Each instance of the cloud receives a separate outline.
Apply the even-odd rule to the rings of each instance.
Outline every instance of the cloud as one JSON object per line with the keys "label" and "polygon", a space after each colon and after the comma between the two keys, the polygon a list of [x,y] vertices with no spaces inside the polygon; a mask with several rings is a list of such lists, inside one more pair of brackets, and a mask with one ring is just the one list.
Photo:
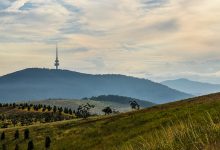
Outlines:
{"label": "cloud", "polygon": [[[5,64],[0,74],[4,74],[20,68],[28,67],[24,62],[23,56],[27,64],[41,67],[53,67],[53,55],[55,42],[59,42],[61,54],[61,63],[63,68],[91,73],[119,73],[158,80],[180,76],[193,78],[201,75],[201,80],[211,80],[215,77],[214,73],[219,72],[220,65],[218,63],[220,59],[219,42],[220,21],[219,17],[220,11],[220,0],[209,1],[205,0],[198,1],[178,0],[98,0],[94,1],[88,0],[79,1],[75,0],[5,0],[0,3],[0,64]],[[17,65],[13,66],[14,62],[22,62]],[[220,79],[215,81],[220,83]],[[194,75],[188,75],[189,72]],[[52,59],[45,59],[47,57]]]}

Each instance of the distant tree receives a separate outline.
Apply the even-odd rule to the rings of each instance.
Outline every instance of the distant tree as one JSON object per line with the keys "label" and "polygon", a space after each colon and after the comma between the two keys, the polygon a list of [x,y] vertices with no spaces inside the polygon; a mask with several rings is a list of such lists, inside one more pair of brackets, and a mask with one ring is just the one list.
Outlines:
{"label": "distant tree", "polygon": [[15,150],[19,150],[19,145],[17,143],[15,146]]}
{"label": "distant tree", "polygon": [[68,112],[68,108],[65,107],[64,109],[64,113],[68,114],[69,110]]}
{"label": "distant tree", "polygon": [[63,111],[63,108],[61,107],[59,108],[58,108],[60,115]]}
{"label": "distant tree", "polygon": [[73,113],[74,112],[70,109],[69,108],[68,112],[71,116]]}
{"label": "distant tree", "polygon": [[14,128],[17,123],[18,123],[16,118],[13,118],[11,121],[14,126]]}
{"label": "distant tree", "polygon": [[13,108],[17,107],[16,106],[15,102],[14,104],[13,102]]}
{"label": "distant tree", "polygon": [[30,111],[31,107],[32,106],[28,106],[28,111]]}
{"label": "distant tree", "polygon": [[15,139],[18,139],[19,137],[19,132],[20,131],[16,130],[14,136]]}
{"label": "distant tree", "polygon": [[32,140],[31,139],[28,143],[28,147],[27,150],[33,150],[34,149],[34,145]]}
{"label": "distant tree", "polygon": [[24,139],[29,139],[29,129],[25,129],[24,132]]}
{"label": "distant tree", "polygon": [[53,112],[56,113],[57,109],[57,107],[55,105],[53,108]]}
{"label": "distant tree", "polygon": [[129,101],[131,108],[134,109],[139,110],[140,109],[140,105],[135,101]]}
{"label": "distant tree", "polygon": [[112,113],[112,109],[109,107],[105,107],[102,111],[106,114],[104,115],[108,115]]}
{"label": "distant tree", "polygon": [[76,113],[74,114],[79,118],[84,118],[85,119],[89,117],[90,116],[91,116],[90,112],[89,111],[90,109],[96,107],[94,105],[90,105],[88,102],[86,105],[79,106]]}
{"label": "distant tree", "polygon": [[48,149],[50,147],[51,141],[50,137],[48,135],[45,139],[45,148]]}
{"label": "distant tree", "polygon": [[4,140],[5,138],[5,132],[3,131],[1,135],[1,140]]}
{"label": "distant tree", "polygon": [[48,112],[49,111],[53,110],[52,109],[52,108],[49,104],[47,107]]}

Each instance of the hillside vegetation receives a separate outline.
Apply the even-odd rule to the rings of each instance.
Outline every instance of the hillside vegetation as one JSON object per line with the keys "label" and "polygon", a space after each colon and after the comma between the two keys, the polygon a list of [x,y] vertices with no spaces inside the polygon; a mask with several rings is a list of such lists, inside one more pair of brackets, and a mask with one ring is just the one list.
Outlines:
{"label": "hillside vegetation", "polygon": [[17,142],[22,149],[27,149],[27,144],[29,140],[33,140],[35,148],[41,150],[45,149],[44,146],[45,137],[50,136],[52,142],[50,149],[53,150],[68,150],[72,149],[83,150],[91,149],[98,150],[109,150],[113,149],[132,150],[139,150],[143,149],[150,150],[191,150],[205,149],[210,150],[214,149],[218,150],[220,146],[220,94],[214,94],[205,96],[167,104],[155,106],[150,108],[112,116],[96,117],[95,118],[71,120],[38,125],[29,126],[30,134],[30,139],[25,141],[23,137],[23,132],[26,127],[22,127],[18,128],[21,136],[18,140],[14,140],[14,134],[17,128],[1,129],[0,132],[5,132],[5,140],[1,140],[1,144],[5,143],[6,146],[10,149],[14,149]]}

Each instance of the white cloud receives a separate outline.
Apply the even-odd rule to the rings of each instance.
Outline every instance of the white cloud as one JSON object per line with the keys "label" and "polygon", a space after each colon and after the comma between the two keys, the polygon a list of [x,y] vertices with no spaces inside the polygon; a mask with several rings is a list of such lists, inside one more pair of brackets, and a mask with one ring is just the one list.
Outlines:
{"label": "white cloud", "polygon": [[[22,63],[17,63],[18,65],[11,68],[14,61],[18,62],[24,59],[19,57],[24,55],[26,63],[36,66],[52,67],[53,63],[50,59],[45,59],[46,57],[50,58],[53,53],[54,43],[59,40],[60,47],[63,51],[61,65],[67,69],[76,69],[80,71],[94,73],[119,73],[144,77],[149,77],[157,80],[173,77],[183,76],[191,78],[195,76],[187,74],[187,72],[201,76],[203,80],[211,80],[220,69],[220,65],[218,62],[220,54],[219,46],[220,17],[220,1],[216,0],[211,1],[205,0],[198,1],[194,0],[190,1],[186,0],[114,0],[98,0],[94,1],[88,0],[24,0],[10,1],[6,0],[4,3],[0,2],[0,64],[5,66],[1,70],[0,74],[11,72],[17,68],[28,67]],[[42,57],[42,51],[47,51]]]}

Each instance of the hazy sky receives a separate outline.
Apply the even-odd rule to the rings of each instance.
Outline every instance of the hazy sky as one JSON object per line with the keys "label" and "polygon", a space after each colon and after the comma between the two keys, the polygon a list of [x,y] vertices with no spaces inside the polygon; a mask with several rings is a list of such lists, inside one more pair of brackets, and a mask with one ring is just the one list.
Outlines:
{"label": "hazy sky", "polygon": [[220,0],[0,0],[0,76],[18,70],[31,67],[40,67],[53,68],[55,49],[55,43],[59,42],[61,68],[83,72],[100,74],[105,73],[117,73],[152,79],[158,81],[166,79],[172,79],[185,77],[191,79],[220,83]]}

